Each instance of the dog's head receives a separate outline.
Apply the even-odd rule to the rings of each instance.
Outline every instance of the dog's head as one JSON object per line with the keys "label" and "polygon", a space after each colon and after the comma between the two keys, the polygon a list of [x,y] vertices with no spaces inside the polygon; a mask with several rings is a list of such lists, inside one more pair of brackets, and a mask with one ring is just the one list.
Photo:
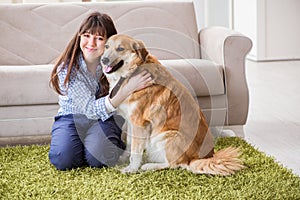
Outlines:
{"label": "dog's head", "polygon": [[129,36],[120,34],[112,36],[107,40],[103,54],[101,57],[101,62],[103,69],[104,74],[110,79],[118,79],[121,77],[125,78],[130,76],[135,70],[139,65],[145,62],[149,53],[146,49],[144,43]]}

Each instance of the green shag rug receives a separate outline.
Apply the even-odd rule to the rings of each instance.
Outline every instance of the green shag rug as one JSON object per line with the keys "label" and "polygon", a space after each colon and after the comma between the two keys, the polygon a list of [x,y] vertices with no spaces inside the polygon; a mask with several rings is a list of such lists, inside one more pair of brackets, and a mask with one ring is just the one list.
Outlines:
{"label": "green shag rug", "polygon": [[182,169],[170,169],[155,171],[142,172],[135,174],[121,174],[118,169],[121,167],[99,169],[87,167],[83,168],[79,168],[67,171],[57,171],[49,162],[48,157],[49,145],[42,146],[34,145],[28,146],[6,147],[0,148],[0,199],[85,199],[110,199],[130,199],[134,200],[143,199],[178,199],[182,200],[193,199],[218,199],[222,200],[229,199],[268,199],[272,200],[277,199],[300,199],[300,178],[274,161],[274,159],[263,154],[240,138],[234,137],[229,138],[219,138],[216,142],[216,149],[223,148],[229,146],[241,146],[243,151],[242,159],[247,167],[233,176],[224,177],[207,175],[197,175]]}

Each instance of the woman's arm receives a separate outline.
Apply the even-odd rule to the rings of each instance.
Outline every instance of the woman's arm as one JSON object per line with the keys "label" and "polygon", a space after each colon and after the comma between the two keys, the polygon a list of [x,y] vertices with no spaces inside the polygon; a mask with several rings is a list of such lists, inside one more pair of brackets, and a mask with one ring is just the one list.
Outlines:
{"label": "woman's arm", "polygon": [[134,92],[142,89],[150,85],[152,80],[151,75],[151,74],[146,71],[141,72],[141,73],[136,75],[129,79],[128,83],[124,85],[124,87],[119,90],[113,98],[108,98],[111,104],[114,108],[118,107],[126,98]]}
{"label": "woman's arm", "polygon": [[[72,100],[72,109],[74,109],[72,113],[74,114],[78,113],[86,115],[89,119],[98,119],[100,118],[103,122],[107,119],[112,116],[114,110],[131,94],[135,91],[137,91],[146,87],[149,85],[152,79],[150,73],[144,71],[129,79],[128,83],[116,93],[116,95],[110,100],[108,96],[97,99],[95,97],[95,91],[91,91],[88,83],[87,85],[86,79],[82,74],[78,72],[74,82],[72,80],[70,83],[67,94]],[[109,108],[106,101],[107,99],[112,106]]]}
{"label": "woman's arm", "polygon": [[[61,109],[60,109],[63,113],[82,114],[86,115],[88,118],[97,120],[98,119],[105,120],[112,116],[114,110],[131,94],[136,91],[148,86],[151,80],[151,73],[143,72],[129,79],[128,83],[121,89],[117,93],[111,100],[108,96],[96,99],[95,94],[96,91],[92,91],[90,85],[87,81],[87,78],[83,74],[78,71],[76,76],[70,81],[68,85],[68,89],[64,96],[60,96],[60,103]],[[65,78],[67,69],[65,69],[59,74],[60,86],[65,92],[66,90],[63,85],[63,82]],[[112,105],[109,108],[107,102]]]}

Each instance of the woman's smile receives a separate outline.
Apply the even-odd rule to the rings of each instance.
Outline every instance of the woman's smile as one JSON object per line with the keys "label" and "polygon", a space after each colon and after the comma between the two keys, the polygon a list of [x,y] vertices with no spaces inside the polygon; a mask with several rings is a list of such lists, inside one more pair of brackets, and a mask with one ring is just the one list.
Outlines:
{"label": "woman's smile", "polygon": [[88,31],[80,36],[80,47],[83,53],[85,59],[89,59],[90,58],[95,59],[99,59],[102,54],[104,49],[104,45],[106,41],[105,37],[98,35],[96,35],[90,34]]}

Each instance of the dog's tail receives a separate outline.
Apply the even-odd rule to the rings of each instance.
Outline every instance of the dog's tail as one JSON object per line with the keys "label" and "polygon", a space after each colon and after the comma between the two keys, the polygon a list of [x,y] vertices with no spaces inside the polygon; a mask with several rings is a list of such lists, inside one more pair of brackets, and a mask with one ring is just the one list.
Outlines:
{"label": "dog's tail", "polygon": [[213,157],[201,159],[193,160],[190,163],[188,168],[194,173],[201,174],[208,174],[225,176],[233,174],[237,171],[241,170],[244,166],[241,159],[239,158],[241,154],[240,148],[237,148],[229,147],[224,149],[220,150],[213,155]]}

